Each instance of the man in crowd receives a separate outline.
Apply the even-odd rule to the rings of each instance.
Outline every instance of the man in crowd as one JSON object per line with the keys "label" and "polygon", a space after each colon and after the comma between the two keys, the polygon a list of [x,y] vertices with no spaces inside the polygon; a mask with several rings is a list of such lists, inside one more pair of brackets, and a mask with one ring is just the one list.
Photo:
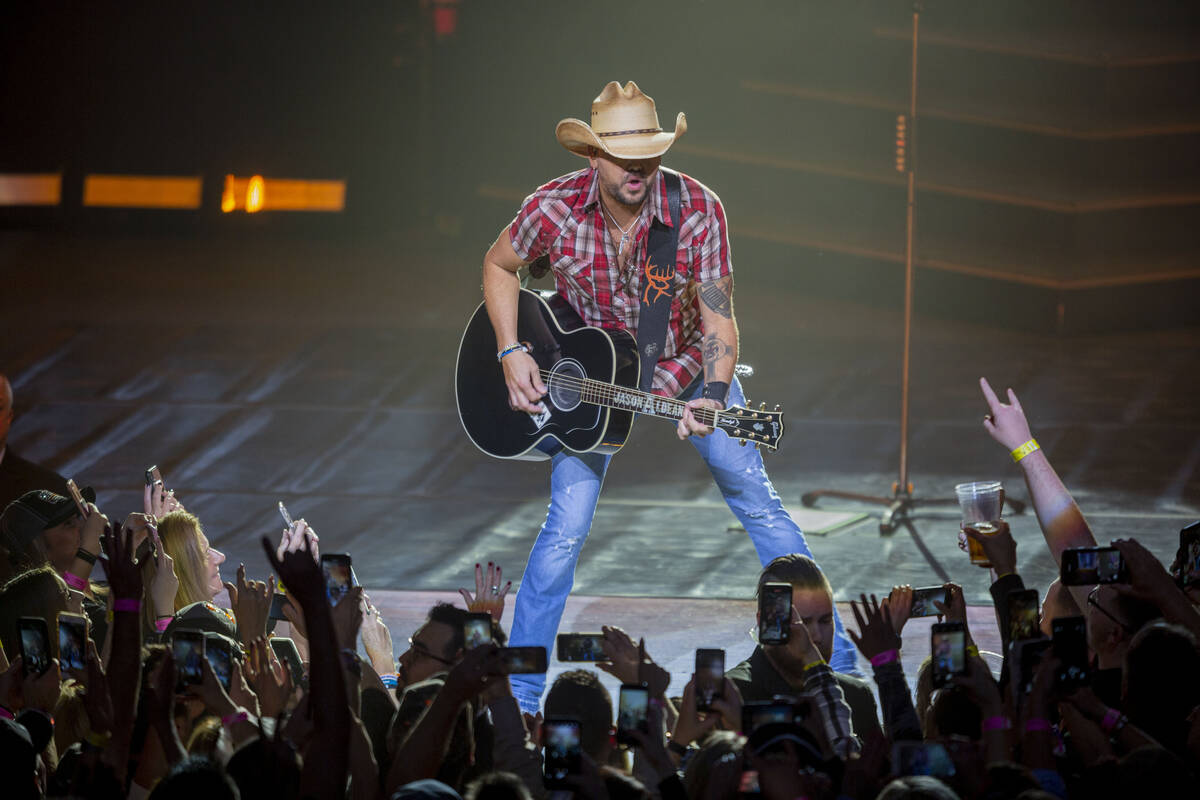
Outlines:
{"label": "man in crowd", "polygon": [[[770,700],[777,695],[812,695],[812,680],[816,672],[827,669],[832,655],[835,632],[833,590],[822,570],[811,558],[800,554],[790,554],[774,559],[760,572],[758,591],[768,582],[789,583],[792,587],[792,627],[789,642],[781,645],[758,645],[748,659],[729,670],[726,675],[737,687],[744,701]],[[850,712],[851,731],[842,731],[841,736],[852,734],[860,739],[880,729],[875,702],[870,683],[863,679],[835,671],[833,677]]]}

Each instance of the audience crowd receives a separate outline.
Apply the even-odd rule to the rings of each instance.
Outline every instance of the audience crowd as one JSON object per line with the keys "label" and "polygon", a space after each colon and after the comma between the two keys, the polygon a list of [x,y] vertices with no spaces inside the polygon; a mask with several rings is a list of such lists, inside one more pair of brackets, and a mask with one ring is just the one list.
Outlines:
{"label": "audience crowd", "polygon": [[[77,503],[59,477],[38,467],[43,485],[23,486],[0,515],[0,758],[7,798],[405,798],[501,800],[577,796],[586,800],[996,798],[1191,797],[1200,765],[1200,618],[1193,554],[1184,548],[1168,568],[1133,538],[1113,542],[1125,565],[1118,582],[1041,587],[1037,624],[1023,628],[1011,618],[1009,597],[1024,590],[1013,536],[1001,520],[992,535],[966,529],[990,560],[1002,662],[995,675],[972,639],[961,588],[951,582],[936,607],[943,622],[960,624],[965,645],[957,674],[942,678],[943,652],[930,653],[916,675],[905,675],[901,634],[913,611],[913,588],[904,585],[853,601],[854,638],[867,678],[831,670],[834,589],[815,562],[802,555],[780,557],[764,568],[758,582],[791,586],[790,639],[761,645],[722,676],[694,675],[677,698],[669,696],[670,675],[650,656],[656,645],[613,626],[603,628],[602,652],[554,680],[537,715],[522,714],[508,682],[512,665],[500,624],[507,589],[495,564],[476,568],[474,593],[463,589],[464,606],[434,605],[397,659],[388,627],[361,586],[331,592],[314,529],[299,520],[262,547],[271,571],[250,579],[243,565],[229,582],[198,518],[157,481],[145,486],[144,508],[119,520],[107,518],[87,491]],[[1048,551],[1060,563],[1068,550],[1097,544],[1079,509],[1031,434],[1024,412],[1011,389],[1005,403],[980,381],[990,412],[983,426],[1004,449],[1017,452]],[[616,706],[596,670],[645,689],[646,724],[618,732],[631,710]],[[491,615],[491,641],[468,647],[469,612]],[[11,416],[11,391],[0,381],[0,459]],[[1075,624],[1086,638],[1086,658],[1076,658],[1065,634]]]}

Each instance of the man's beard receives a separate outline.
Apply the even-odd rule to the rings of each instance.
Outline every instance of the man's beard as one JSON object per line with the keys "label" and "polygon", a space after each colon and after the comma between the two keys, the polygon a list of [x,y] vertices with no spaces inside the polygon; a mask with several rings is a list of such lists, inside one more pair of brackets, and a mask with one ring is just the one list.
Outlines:
{"label": "man's beard", "polygon": [[647,176],[636,173],[629,173],[629,175],[636,175],[642,182],[641,186],[636,192],[632,192],[626,188],[625,184],[628,178],[624,177],[618,182],[605,186],[609,194],[619,203],[634,210],[639,209],[648,194],[650,182]]}

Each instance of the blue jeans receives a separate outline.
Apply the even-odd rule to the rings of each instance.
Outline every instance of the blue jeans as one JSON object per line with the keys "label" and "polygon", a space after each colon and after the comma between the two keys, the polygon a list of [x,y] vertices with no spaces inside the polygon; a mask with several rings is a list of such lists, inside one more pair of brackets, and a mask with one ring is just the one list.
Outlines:
{"label": "blue jeans", "polygon": [[[552,458],[551,495],[547,516],[532,549],[515,601],[515,616],[510,638],[511,646],[544,646],[552,659],[555,639],[567,596],[572,588],[576,564],[591,525],[610,456],[593,453],[576,454],[562,449]],[[804,535],[783,506],[766,473],[760,452],[751,446],[743,447],[719,430],[709,436],[689,438],[709,468],[730,509],[747,530],[763,567],[778,556],[794,553],[812,556]],[[524,711],[537,712],[545,685],[544,674],[520,674],[511,676],[512,691]],[[835,607],[835,633],[832,667],[839,672],[856,672],[856,650],[846,635]],[[744,405],[745,399],[736,377],[730,388],[727,405]],[[691,397],[699,396],[699,386]]]}

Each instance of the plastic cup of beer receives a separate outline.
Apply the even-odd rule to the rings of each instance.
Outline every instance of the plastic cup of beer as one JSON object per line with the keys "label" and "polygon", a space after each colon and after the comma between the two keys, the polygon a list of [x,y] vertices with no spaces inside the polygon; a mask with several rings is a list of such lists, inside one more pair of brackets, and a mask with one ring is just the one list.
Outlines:
{"label": "plastic cup of beer", "polygon": [[994,522],[1001,520],[1004,497],[1004,491],[1000,481],[978,481],[958,484],[955,488],[962,515],[962,526],[971,562],[981,567],[987,568],[991,566],[980,544],[966,534],[965,529],[970,528],[983,535],[994,535],[998,529]]}

